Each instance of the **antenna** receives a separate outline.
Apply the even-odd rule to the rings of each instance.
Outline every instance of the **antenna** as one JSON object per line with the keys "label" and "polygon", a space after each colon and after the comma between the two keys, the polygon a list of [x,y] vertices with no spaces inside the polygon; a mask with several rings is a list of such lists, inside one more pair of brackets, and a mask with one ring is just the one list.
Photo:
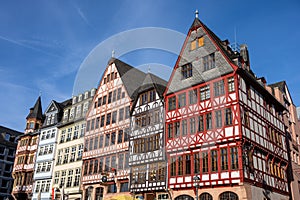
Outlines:
{"label": "antenna", "polygon": [[112,50],[112,58],[116,57],[115,56],[115,52],[116,51]]}

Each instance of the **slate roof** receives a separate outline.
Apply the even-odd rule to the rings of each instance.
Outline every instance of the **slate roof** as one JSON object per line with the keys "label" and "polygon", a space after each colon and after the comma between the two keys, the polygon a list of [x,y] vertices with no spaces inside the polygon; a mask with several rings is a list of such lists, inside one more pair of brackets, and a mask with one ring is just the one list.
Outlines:
{"label": "slate roof", "polygon": [[134,100],[133,105],[131,111],[132,113],[133,111],[135,106],[138,100],[140,94],[144,92],[154,88],[158,94],[161,99],[165,98],[163,96],[163,95],[167,85],[167,82],[163,79],[151,73],[147,73],[145,78],[142,84],[139,88],[136,96]]}
{"label": "slate roof", "polygon": [[138,92],[138,90],[144,79],[146,75],[145,73],[120,60],[116,58],[111,58],[108,63],[109,64],[115,63],[115,65],[117,69],[128,94],[131,98],[132,99],[134,99],[136,96]]}
{"label": "slate roof", "polygon": [[270,87],[273,88],[279,88],[280,91],[285,92],[286,81],[285,83],[285,81],[282,81],[275,83],[267,85]]}
{"label": "slate roof", "polygon": [[31,118],[35,118],[38,119],[43,120],[42,108],[41,101],[41,97],[39,96],[34,106],[35,107],[30,108],[30,112],[26,118],[27,119]]}
{"label": "slate roof", "polygon": [[138,91],[139,94],[152,88],[155,88],[156,92],[158,93],[161,98],[163,98],[163,94],[166,88],[167,82],[159,77],[151,73],[147,73],[147,74],[143,82]]}
{"label": "slate roof", "polygon": [[[227,48],[225,44],[228,44],[228,42],[223,42],[208,28],[196,17],[190,29],[185,41],[185,44],[182,48],[181,53],[178,57],[174,70],[171,77],[171,81],[166,91],[166,94],[169,94],[189,88],[192,86],[200,84],[216,78],[234,71],[233,67],[231,66],[232,60],[230,59],[230,55],[231,51],[229,47]],[[215,54],[215,67],[209,70],[205,70],[201,58],[209,55],[213,53]],[[193,75],[186,79],[182,79],[181,72],[181,66],[189,63],[191,63],[193,67]],[[201,48],[197,48],[192,51],[190,50],[190,46],[191,42],[200,37],[204,37],[204,46]]]}

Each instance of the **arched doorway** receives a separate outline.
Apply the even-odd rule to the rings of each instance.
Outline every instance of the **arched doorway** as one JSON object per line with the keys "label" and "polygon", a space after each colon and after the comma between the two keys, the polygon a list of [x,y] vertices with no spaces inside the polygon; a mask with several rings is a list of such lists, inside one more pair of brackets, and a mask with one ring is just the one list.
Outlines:
{"label": "arched doorway", "polygon": [[203,193],[199,196],[199,200],[213,200],[213,199],[212,195],[206,192],[204,193]]}
{"label": "arched doorway", "polygon": [[227,191],[228,192],[224,192],[220,194],[219,199],[220,200],[238,200],[238,195],[237,194],[233,192]]}
{"label": "arched doorway", "polygon": [[194,198],[188,195],[181,195],[177,197],[176,196],[175,200],[194,200]]}

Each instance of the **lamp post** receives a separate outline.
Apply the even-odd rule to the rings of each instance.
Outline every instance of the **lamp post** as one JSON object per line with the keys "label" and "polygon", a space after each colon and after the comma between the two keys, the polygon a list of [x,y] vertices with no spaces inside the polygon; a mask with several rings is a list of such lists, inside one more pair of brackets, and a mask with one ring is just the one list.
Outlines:
{"label": "lamp post", "polygon": [[196,192],[196,200],[198,200],[199,196],[198,198],[198,191],[200,179],[201,178],[197,175],[193,177],[193,180],[195,184]]}

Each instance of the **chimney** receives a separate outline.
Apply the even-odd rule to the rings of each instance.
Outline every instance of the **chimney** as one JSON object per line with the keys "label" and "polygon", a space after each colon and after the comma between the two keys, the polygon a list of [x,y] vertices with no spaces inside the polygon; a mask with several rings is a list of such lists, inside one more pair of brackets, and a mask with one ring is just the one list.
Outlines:
{"label": "chimney", "polygon": [[244,61],[245,67],[249,72],[250,68],[250,62],[248,48],[246,44],[242,44],[241,46],[240,44],[240,54]]}

